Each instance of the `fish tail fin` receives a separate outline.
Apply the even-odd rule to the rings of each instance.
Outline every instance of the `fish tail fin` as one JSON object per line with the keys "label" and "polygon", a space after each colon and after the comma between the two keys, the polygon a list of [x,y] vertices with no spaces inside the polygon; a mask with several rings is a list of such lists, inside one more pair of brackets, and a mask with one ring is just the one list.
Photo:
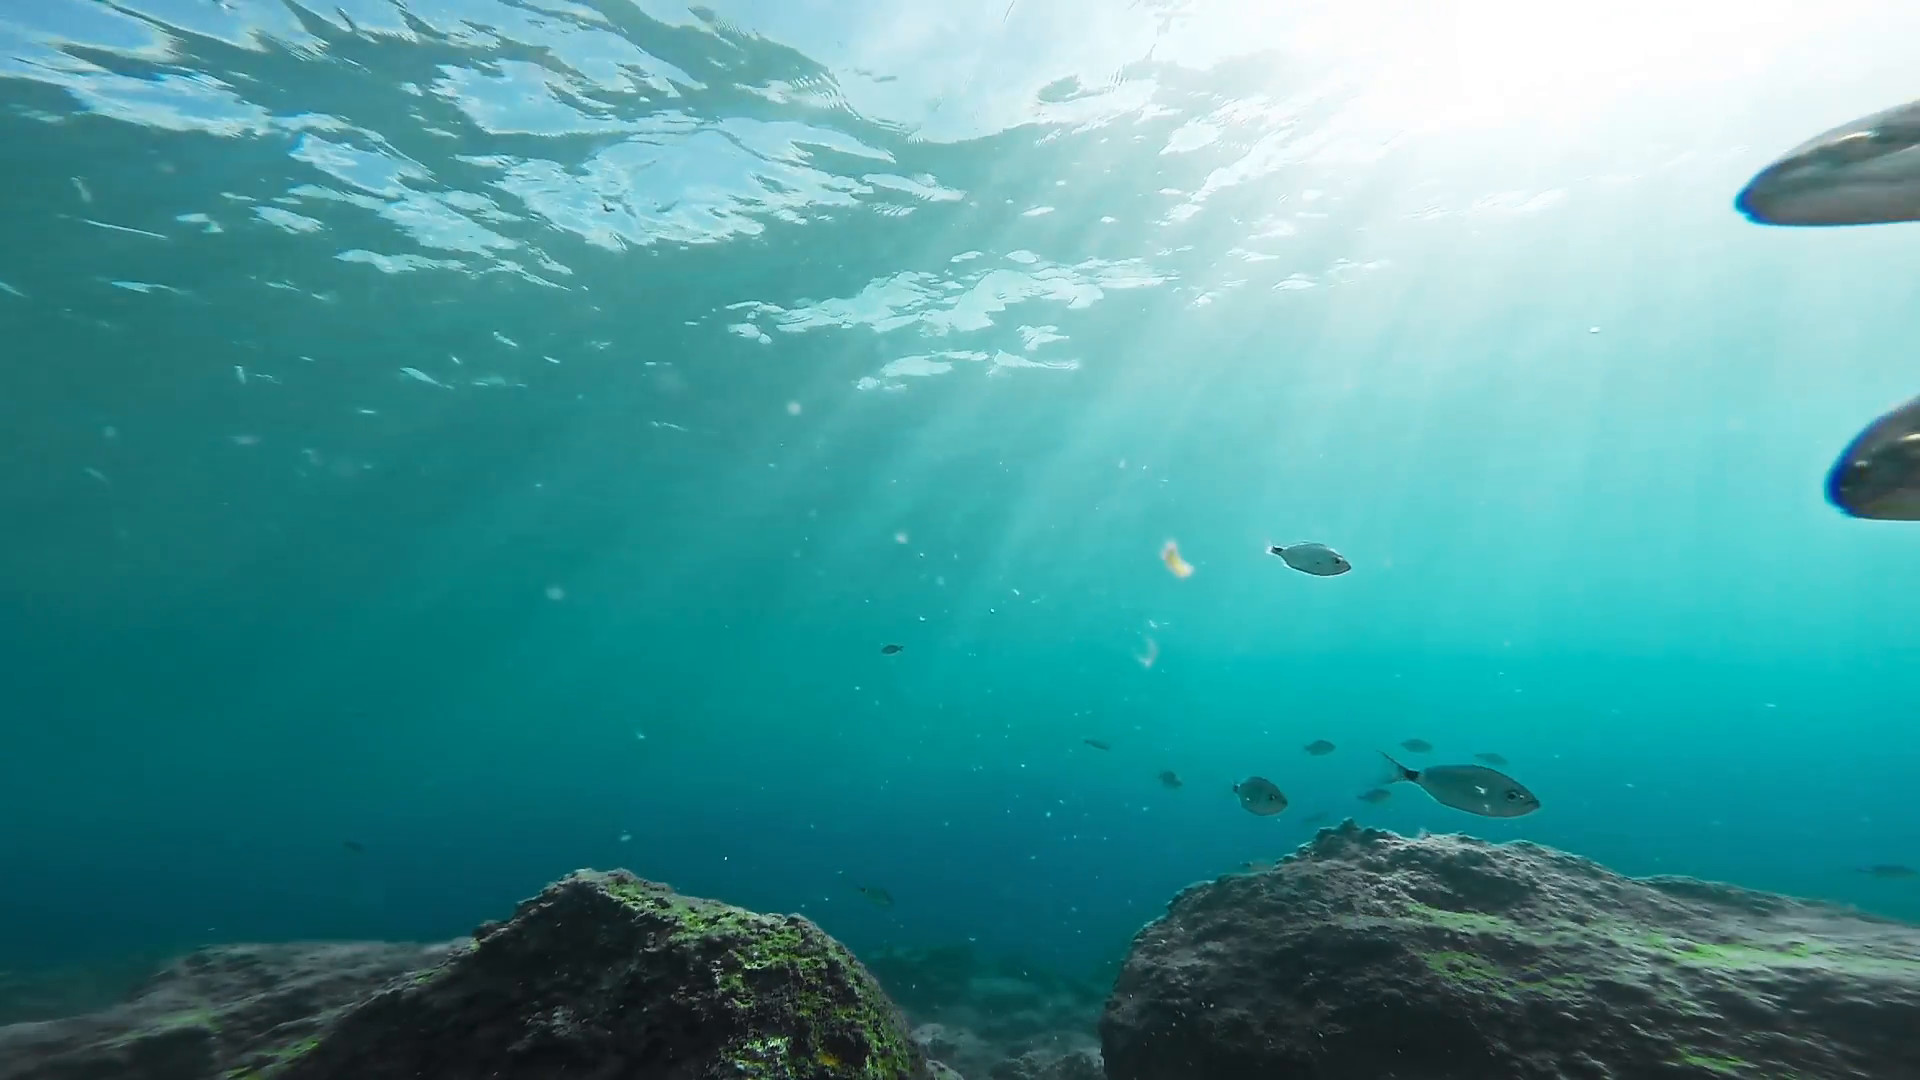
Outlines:
{"label": "fish tail fin", "polygon": [[1388,767],[1388,771],[1382,778],[1382,785],[1405,781],[1410,782],[1417,781],[1419,776],[1418,771],[1409,769],[1384,752],[1380,752]]}

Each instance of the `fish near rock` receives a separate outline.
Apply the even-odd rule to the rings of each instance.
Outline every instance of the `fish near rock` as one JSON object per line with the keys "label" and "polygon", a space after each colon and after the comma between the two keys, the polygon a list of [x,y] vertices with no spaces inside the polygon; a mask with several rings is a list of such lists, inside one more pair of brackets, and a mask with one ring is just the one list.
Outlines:
{"label": "fish near rock", "polygon": [[1249,812],[1259,816],[1271,816],[1283,812],[1289,804],[1286,797],[1275,784],[1265,778],[1254,776],[1233,786],[1233,790],[1243,807]]}
{"label": "fish near rock", "polygon": [[1287,546],[1268,544],[1268,553],[1278,557],[1292,568],[1314,576],[1337,576],[1351,571],[1351,564],[1346,558],[1324,544],[1309,542]]}
{"label": "fish near rock", "polygon": [[1871,866],[1859,868],[1858,872],[1872,877],[1883,879],[1894,879],[1913,878],[1920,875],[1916,870],[1909,866],[1898,864],[1876,864]]}
{"label": "fish near rock", "polygon": [[1825,131],[1783,154],[1755,175],[1735,197],[1734,207],[1753,223],[1777,226],[1851,226],[1920,221],[1920,100],[1878,112]]}
{"label": "fish near rock", "polygon": [[1847,444],[1826,478],[1825,493],[1829,502],[1850,516],[1866,519],[1920,521],[1920,396],[1879,417]]}
{"label": "fish near rock", "polygon": [[1540,803],[1537,797],[1517,781],[1493,769],[1478,765],[1440,765],[1421,770],[1409,769],[1383,753],[1391,773],[1382,783],[1410,782],[1422,787],[1437,803],[1483,817],[1508,818],[1523,816],[1539,809]]}

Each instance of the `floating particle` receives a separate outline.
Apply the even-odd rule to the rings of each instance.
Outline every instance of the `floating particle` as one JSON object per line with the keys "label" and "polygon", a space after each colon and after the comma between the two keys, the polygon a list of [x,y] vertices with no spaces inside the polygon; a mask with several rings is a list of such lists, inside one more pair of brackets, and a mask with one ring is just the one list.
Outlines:
{"label": "floating particle", "polygon": [[904,545],[909,542],[909,535],[905,530],[896,531],[893,538],[897,544]]}
{"label": "floating particle", "polygon": [[1181,555],[1174,540],[1168,540],[1164,545],[1160,554],[1161,560],[1176,577],[1184,579],[1190,576],[1193,572],[1193,568]]}
{"label": "floating particle", "polygon": [[1134,658],[1145,669],[1151,669],[1156,661],[1159,654],[1159,648],[1156,641],[1150,637],[1145,637],[1146,651],[1142,654],[1136,654]]}
{"label": "floating particle", "polygon": [[786,406],[787,413],[791,416],[797,416],[801,414],[802,410],[802,405],[797,401],[789,401]]}
{"label": "floating particle", "polygon": [[552,601],[560,601],[565,599],[566,593],[563,587],[556,585],[549,585],[544,591],[546,598]]}

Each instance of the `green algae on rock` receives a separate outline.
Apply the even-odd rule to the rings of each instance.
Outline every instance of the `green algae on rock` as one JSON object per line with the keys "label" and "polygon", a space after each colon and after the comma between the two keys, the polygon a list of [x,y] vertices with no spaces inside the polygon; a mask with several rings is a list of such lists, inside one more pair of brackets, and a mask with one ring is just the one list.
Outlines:
{"label": "green algae on rock", "polygon": [[1736,1076],[1758,1080],[1869,1080],[1920,1076],[1920,927],[1814,902],[1682,878],[1629,879],[1587,860],[1526,843],[1493,844],[1460,836],[1403,837],[1349,824],[1327,830],[1266,875],[1233,875],[1189,888],[1137,936],[1102,1020],[1103,1055],[1110,1080],[1183,1080],[1195,1076],[1417,1077],[1421,1080],[1683,1080]]}
{"label": "green algae on rock", "polygon": [[680,894],[622,872],[580,871],[527,900],[507,922],[483,927],[471,947],[455,952],[432,978],[400,981],[340,1018],[313,1048],[275,1072],[275,1080],[415,1080],[421,1078],[512,1080],[568,1076],[663,1077],[706,1080],[922,1080],[927,1066],[899,1014],[864,967],[844,948],[804,918],[770,916]]}

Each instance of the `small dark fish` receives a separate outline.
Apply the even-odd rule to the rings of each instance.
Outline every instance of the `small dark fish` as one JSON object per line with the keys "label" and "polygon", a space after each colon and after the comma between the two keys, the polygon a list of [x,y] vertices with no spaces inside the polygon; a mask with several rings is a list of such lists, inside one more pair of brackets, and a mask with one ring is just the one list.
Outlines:
{"label": "small dark fish", "polygon": [[1876,113],[1823,132],[1782,155],[1754,176],[1735,198],[1735,208],[1755,224],[1785,226],[1839,226],[1920,221],[1920,102],[1913,102]]}
{"label": "small dark fish", "polygon": [[1825,487],[1827,500],[1844,512],[1860,519],[1920,521],[1920,398],[1916,398],[1876,419],[1850,442],[1829,471]]}
{"label": "small dark fish", "polygon": [[904,650],[904,645],[890,643],[882,646],[880,652],[884,655],[894,655]]}
{"label": "small dark fish", "polygon": [[1183,782],[1177,774],[1169,769],[1158,773],[1158,778],[1162,785],[1170,789],[1177,789],[1183,786]]}
{"label": "small dark fish", "polygon": [[1391,797],[1391,792],[1384,788],[1377,787],[1364,792],[1356,797],[1361,801],[1376,805],[1383,803]]}
{"label": "small dark fish", "polygon": [[1433,748],[1431,744],[1423,739],[1405,739],[1400,745],[1409,752],[1418,753],[1430,753]]}
{"label": "small dark fish", "polygon": [[1104,751],[1111,751],[1111,745],[1103,741],[1090,738],[1084,738],[1083,743],[1093,748]]}
{"label": "small dark fish", "polygon": [[1506,818],[1523,816],[1539,809],[1539,800],[1521,784],[1500,772],[1480,765],[1440,765],[1421,770],[1411,770],[1382,753],[1392,771],[1385,783],[1414,782],[1442,805],[1485,817]]}
{"label": "small dark fish", "polygon": [[872,886],[860,886],[857,891],[876,906],[884,908],[890,908],[894,906],[894,899],[886,889]]}
{"label": "small dark fish", "polygon": [[1304,746],[1305,752],[1313,756],[1322,756],[1332,753],[1336,748],[1334,744],[1324,739],[1319,739]]}
{"label": "small dark fish", "polygon": [[1288,800],[1276,785],[1262,777],[1254,776],[1235,785],[1233,789],[1245,809],[1258,816],[1269,816],[1281,813],[1288,807]]}
{"label": "small dark fish", "polygon": [[1509,764],[1507,760],[1501,754],[1488,752],[1489,753],[1479,753],[1474,755],[1475,759],[1487,764],[1495,766],[1505,766]]}
{"label": "small dark fish", "polygon": [[1920,872],[1908,866],[1895,864],[1878,864],[1861,868],[1858,872],[1877,878],[1887,879],[1908,878],[1920,876]]}
{"label": "small dark fish", "polygon": [[343,842],[343,847],[347,850],[357,854],[364,853],[366,849],[363,843],[353,840],[347,840]]}
{"label": "small dark fish", "polygon": [[1310,542],[1288,546],[1268,545],[1268,552],[1280,558],[1292,568],[1314,576],[1337,576],[1350,571],[1351,565],[1347,559],[1323,544]]}

